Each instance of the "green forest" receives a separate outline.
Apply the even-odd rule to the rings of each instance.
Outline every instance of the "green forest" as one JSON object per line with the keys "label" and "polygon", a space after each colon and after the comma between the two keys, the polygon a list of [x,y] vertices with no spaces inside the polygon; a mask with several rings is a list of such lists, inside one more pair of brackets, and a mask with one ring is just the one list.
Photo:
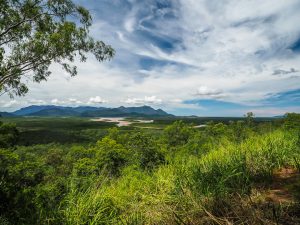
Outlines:
{"label": "green forest", "polygon": [[[234,121],[207,121],[205,127],[194,128],[190,120],[165,121],[159,120],[154,122],[153,129],[144,129],[135,127],[117,128],[114,124],[102,123],[96,124],[74,118],[57,119],[47,123],[48,119],[4,118],[0,128],[0,224],[6,225],[19,224],[29,225],[38,224],[149,224],[300,224],[300,181],[299,177],[300,163],[300,114],[290,113],[284,117],[267,121],[260,121],[250,116]],[[41,127],[42,131],[38,137],[34,131]],[[76,131],[71,138],[65,132]],[[155,129],[155,123],[160,129]]]}

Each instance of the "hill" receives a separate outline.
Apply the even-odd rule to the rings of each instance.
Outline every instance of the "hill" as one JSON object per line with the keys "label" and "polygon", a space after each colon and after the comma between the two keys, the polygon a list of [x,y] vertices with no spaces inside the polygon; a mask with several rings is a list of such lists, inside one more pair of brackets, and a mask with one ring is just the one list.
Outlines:
{"label": "hill", "polygon": [[[96,110],[100,108],[88,106],[70,107],[61,106],[51,105],[30,105],[32,106],[25,107],[15,111],[15,112],[11,113],[17,116],[28,116],[32,115],[32,116],[36,115],[39,116],[39,114],[44,115],[54,115],[58,113],[59,114],[69,114],[71,112],[73,112],[73,114],[79,114],[88,111]],[[69,113],[63,113],[63,111],[65,111],[69,112]]]}
{"label": "hill", "polygon": [[135,107],[128,107],[120,106],[122,107],[115,108],[111,108],[101,109],[93,111],[89,111],[82,114],[82,116],[89,117],[104,117],[108,116],[117,117],[136,117],[141,116],[145,117],[154,116],[160,117],[171,116],[173,115],[167,113],[160,109],[153,109],[153,108],[149,106]]}
{"label": "hill", "polygon": [[28,114],[26,115],[29,116],[78,116],[81,114],[74,110],[66,108],[62,109],[63,108],[51,108],[47,109],[43,109],[39,111]]}
{"label": "hill", "polygon": [[14,114],[6,112],[0,112],[0,117],[11,117],[16,116]]}
{"label": "hill", "polygon": [[54,117],[63,116],[68,116],[91,117],[140,117],[138,116],[145,117],[168,117],[173,115],[167,113],[161,109],[155,109],[149,106],[133,107],[126,107],[122,106],[117,108],[95,107],[90,106],[68,107],[63,106],[47,105],[32,105],[27,107],[22,108],[11,113],[7,113],[3,112],[1,115],[4,117],[13,116],[34,116],[47,117],[56,116]]}

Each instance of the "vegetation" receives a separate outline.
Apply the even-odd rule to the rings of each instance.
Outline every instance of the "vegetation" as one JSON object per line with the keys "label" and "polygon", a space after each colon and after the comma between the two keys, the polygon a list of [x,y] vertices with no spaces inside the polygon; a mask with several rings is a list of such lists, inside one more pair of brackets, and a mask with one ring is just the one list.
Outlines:
{"label": "vegetation", "polygon": [[[300,224],[300,185],[299,181],[300,157],[300,114],[287,114],[285,118],[267,122],[256,121],[250,114],[241,121],[207,122],[205,127],[196,128],[188,121],[178,121],[164,126],[163,130],[131,128],[118,128],[102,123],[96,124],[80,118],[70,118],[66,119],[56,118],[50,123],[51,118],[43,118],[44,124],[37,118],[12,118],[5,121],[14,121],[17,125],[2,123],[0,129],[0,224],[125,224]],[[100,130],[102,135],[91,132],[87,134],[92,137],[83,144],[71,138],[68,142],[44,143],[41,137],[39,143],[25,143],[19,140],[25,133],[36,129],[53,130],[55,126],[61,130],[61,135],[65,135],[67,131]],[[160,119],[154,122],[161,128],[164,123]],[[274,190],[281,190],[280,195]],[[55,137],[51,140],[59,140]]]}
{"label": "vegetation", "polygon": [[23,78],[30,76],[30,80],[37,82],[45,80],[51,73],[49,69],[50,64],[54,62],[60,64],[64,70],[73,76],[77,74],[76,66],[71,65],[77,55],[81,61],[85,61],[87,57],[88,52],[92,53],[98,61],[109,59],[114,55],[114,51],[109,45],[105,45],[102,41],[97,41],[89,36],[89,29],[92,23],[92,19],[90,13],[85,8],[74,3],[70,0],[0,0],[0,82],[0,91],[1,95],[7,93],[12,96],[15,95],[24,95],[28,90]]}
{"label": "vegetation", "polygon": [[[44,118],[37,117],[21,118],[15,117],[2,119],[0,123],[0,225],[23,225],[46,224],[50,225],[143,224],[300,224],[300,114],[292,113],[286,115],[283,119],[255,118],[253,113],[247,113],[244,118],[185,118],[181,120],[160,110],[154,110],[149,107],[134,108],[100,109],[83,112],[81,108],[52,107],[28,115],[33,116],[49,116]],[[72,76],[77,74],[76,66],[71,66],[76,57],[85,62],[88,53],[92,53],[99,62],[114,56],[114,50],[108,45],[89,36],[89,31],[92,21],[90,14],[86,9],[68,0],[0,0],[0,94],[23,95],[27,93],[26,78],[36,82],[45,81],[50,74],[49,68],[52,62],[59,64]],[[160,117],[150,124],[133,123],[131,127],[118,128],[112,123],[90,121],[85,118],[51,118],[50,116],[82,116],[111,115],[155,116]],[[21,114],[3,113],[8,116],[16,116]],[[200,123],[205,126],[194,126]]]}

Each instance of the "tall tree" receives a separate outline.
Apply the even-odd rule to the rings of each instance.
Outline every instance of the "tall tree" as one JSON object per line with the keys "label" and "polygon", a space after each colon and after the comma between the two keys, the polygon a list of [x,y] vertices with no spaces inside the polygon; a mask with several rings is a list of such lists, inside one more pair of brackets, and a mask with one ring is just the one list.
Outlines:
{"label": "tall tree", "polygon": [[77,74],[76,66],[71,65],[77,55],[81,61],[86,61],[87,57],[87,53],[92,53],[98,61],[110,59],[114,54],[112,47],[100,41],[95,40],[89,36],[89,29],[92,23],[91,15],[87,9],[72,2],[72,0],[0,0],[0,94],[8,93],[11,96],[27,94],[28,89],[24,81],[30,80],[37,82],[44,80],[51,74],[49,67],[53,62],[59,64],[72,76]]}
{"label": "tall tree", "polygon": [[247,112],[245,116],[244,114],[244,116],[246,120],[247,125],[249,125],[249,126],[253,124],[254,119],[255,115],[253,112]]}

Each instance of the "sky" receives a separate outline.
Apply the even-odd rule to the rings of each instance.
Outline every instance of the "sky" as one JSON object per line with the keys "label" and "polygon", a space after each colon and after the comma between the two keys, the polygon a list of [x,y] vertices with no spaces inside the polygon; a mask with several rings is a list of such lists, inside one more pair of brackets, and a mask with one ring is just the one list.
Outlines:
{"label": "sky", "polygon": [[257,116],[272,116],[281,115],[287,112],[300,112],[300,0],[294,0],[150,0],[75,0],[90,11],[93,17],[93,24],[91,28],[91,36],[112,46],[116,51],[116,56],[110,61],[99,63],[91,55],[85,63],[77,63],[78,75],[72,78],[57,65],[51,65],[52,74],[47,82],[35,83],[28,81],[29,93],[24,97],[16,97],[12,100],[7,96],[0,96],[0,111],[12,111],[23,106],[48,104],[74,106],[84,105],[111,107],[149,105],[177,115],[220,116],[242,116],[251,110]]}

